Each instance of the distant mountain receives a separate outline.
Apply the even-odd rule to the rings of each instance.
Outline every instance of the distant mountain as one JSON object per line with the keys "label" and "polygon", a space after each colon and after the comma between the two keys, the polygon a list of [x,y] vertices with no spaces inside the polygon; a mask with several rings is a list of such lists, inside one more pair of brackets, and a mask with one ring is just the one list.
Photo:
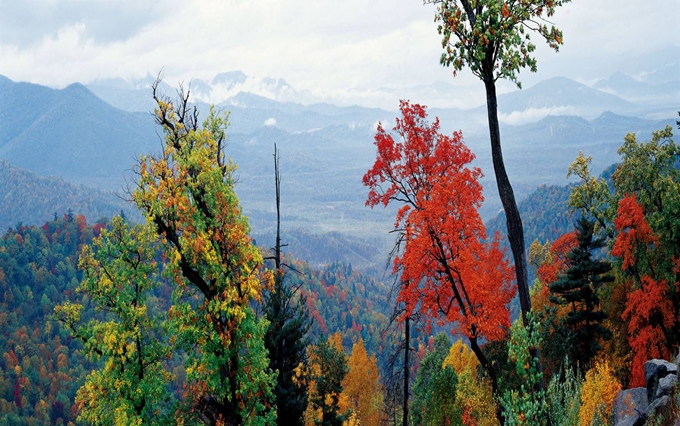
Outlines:
{"label": "distant mountain", "polygon": [[[394,209],[364,207],[367,192],[360,181],[375,159],[375,126],[380,120],[388,130],[394,125],[395,112],[359,107],[340,107],[328,104],[303,105],[291,102],[282,102],[251,93],[241,92],[217,108],[231,111],[226,152],[238,166],[236,192],[257,236],[273,231],[275,220],[272,152],[275,142],[281,153],[283,229],[303,228],[314,234],[329,235],[335,232],[374,241],[376,246],[389,239],[395,213]],[[69,181],[104,188],[121,189],[138,154],[159,150],[158,129],[149,113],[130,113],[110,106],[79,84],[58,90],[1,79],[0,98],[10,100],[0,106],[0,157],[40,175],[58,175]],[[648,139],[653,131],[675,122],[675,114],[663,121],[649,120],[607,112],[589,120],[576,116],[550,116],[522,125],[501,124],[505,163],[518,200],[524,199],[540,185],[563,185],[568,167],[581,150],[593,158],[593,171],[598,173],[618,159],[617,150],[628,132],[638,132],[641,138]],[[466,143],[477,156],[475,162],[484,172],[485,202],[480,213],[485,220],[495,217],[501,208],[495,185],[487,132],[482,125],[470,125],[475,117],[485,117],[472,111],[431,109],[430,119],[439,116],[445,133],[462,128]],[[568,81],[556,80],[544,86],[539,85],[522,92],[522,96],[533,97],[539,106],[553,105],[558,101],[548,96],[560,84],[581,90],[584,102],[591,96],[602,101],[599,106],[629,104],[614,96]],[[518,108],[528,105],[518,94],[504,99]],[[579,97],[563,96],[575,105]],[[207,105],[199,102],[203,118]],[[336,238],[335,246],[342,247],[345,243]],[[232,74],[229,79],[243,78]]]}
{"label": "distant mountain", "polygon": [[636,102],[661,106],[668,106],[677,109],[680,96],[680,74],[676,74],[675,79],[670,81],[654,82],[654,78],[647,81],[638,80],[624,73],[618,72],[607,78],[596,82],[592,87],[599,90],[614,94],[631,102]]}
{"label": "distant mountain", "polygon": [[26,225],[39,225],[53,218],[56,213],[59,217],[70,210],[75,214],[83,214],[88,220],[93,221],[103,217],[109,218],[123,211],[132,219],[138,219],[139,215],[132,206],[114,193],[70,184],[61,179],[36,176],[31,172],[13,167],[7,162],[0,159],[0,229],[5,230],[9,227],[22,223]]}
{"label": "distant mountain", "polygon": [[81,84],[73,84],[59,91],[27,83],[16,83],[4,78],[0,82],[0,96],[3,100],[0,105],[0,157],[21,168],[27,169],[44,176],[58,176],[75,183],[115,190],[121,189],[126,179],[130,179],[133,174],[129,171],[140,154],[149,152],[160,147],[151,115],[126,112],[111,106],[97,97]]}
{"label": "distant mountain", "polygon": [[618,114],[630,114],[641,108],[612,94],[603,92],[563,77],[557,77],[541,82],[527,89],[512,92],[498,96],[499,114],[499,119],[508,124],[522,124],[535,121],[549,115],[569,115],[593,118],[608,110]]}

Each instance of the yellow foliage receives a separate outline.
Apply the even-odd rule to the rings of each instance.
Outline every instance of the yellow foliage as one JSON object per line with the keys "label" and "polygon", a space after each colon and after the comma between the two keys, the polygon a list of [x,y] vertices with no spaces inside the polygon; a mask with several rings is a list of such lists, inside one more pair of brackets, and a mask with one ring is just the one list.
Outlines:
{"label": "yellow foliage", "polygon": [[621,386],[608,362],[596,362],[596,366],[587,372],[581,393],[581,405],[579,413],[580,426],[590,426],[598,412],[604,416],[603,418],[607,419],[611,412],[612,404],[616,396],[621,391]]}
{"label": "yellow foliage", "polygon": [[[353,345],[352,352],[348,362],[349,370],[342,383],[343,389],[340,398],[340,405],[341,411],[352,410],[359,424],[366,426],[380,425],[380,416],[383,406],[383,397],[375,354],[368,357],[361,337],[358,342]],[[351,425],[355,423],[345,423]]]}
{"label": "yellow foliage", "polygon": [[454,369],[458,378],[458,383],[456,389],[456,402],[462,410],[463,416],[463,423],[467,426],[497,426],[498,422],[495,414],[496,408],[490,382],[485,379],[480,379],[477,374],[479,362],[472,350],[459,339],[451,345],[449,354],[443,363],[443,367],[449,366]]}
{"label": "yellow foliage", "polygon": [[469,369],[474,372],[479,365],[479,361],[473,351],[459,339],[453,343],[445,360],[444,359],[443,367],[450,366],[453,368],[457,375],[459,375],[467,369]]}

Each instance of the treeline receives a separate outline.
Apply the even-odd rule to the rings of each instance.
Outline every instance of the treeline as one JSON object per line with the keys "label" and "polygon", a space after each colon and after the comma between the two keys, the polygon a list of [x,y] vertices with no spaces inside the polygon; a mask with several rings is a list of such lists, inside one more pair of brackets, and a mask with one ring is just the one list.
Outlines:
{"label": "treeline", "polygon": [[5,161],[0,158],[0,197],[3,201],[0,205],[0,229],[4,231],[9,227],[13,227],[19,223],[30,224],[40,224],[52,219],[56,212],[64,212],[70,209],[91,218],[110,217],[123,211],[134,219],[139,220],[138,213],[131,208],[130,204],[111,192],[70,184],[61,179],[53,177],[40,177],[28,171],[13,167]]}

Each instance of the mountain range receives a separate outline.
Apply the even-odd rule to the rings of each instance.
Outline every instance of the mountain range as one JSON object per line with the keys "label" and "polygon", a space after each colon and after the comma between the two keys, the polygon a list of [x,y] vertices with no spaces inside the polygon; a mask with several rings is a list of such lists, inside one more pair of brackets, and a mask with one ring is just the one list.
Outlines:
{"label": "mountain range", "polygon": [[[272,146],[276,143],[281,152],[283,228],[306,230],[311,234],[331,236],[336,244],[345,244],[338,235],[347,235],[359,242],[352,257],[362,257],[365,245],[382,246],[388,243],[395,210],[363,207],[367,192],[360,179],[375,160],[373,138],[378,120],[390,129],[397,112],[382,109],[321,103],[305,104],[284,99],[295,90],[282,80],[256,81],[237,71],[216,76],[211,82],[193,81],[191,87],[202,115],[206,114],[210,106],[200,99],[219,99],[227,93],[231,96],[215,105],[218,110],[231,111],[226,152],[238,166],[237,191],[245,212],[249,215],[255,237],[269,235],[275,223]],[[49,185],[79,188],[81,198],[100,198],[107,207],[91,212],[120,212],[121,204],[112,203],[113,192],[124,193],[134,178],[134,166],[142,154],[160,150],[161,142],[151,112],[154,103],[146,82],[129,83],[123,80],[102,81],[85,86],[76,83],[60,90],[32,84],[14,82],[0,75],[0,158],[6,160],[3,167],[32,173],[29,188],[48,183],[42,179],[50,175]],[[616,152],[627,132],[635,132],[647,140],[653,131],[673,122],[677,107],[622,98],[613,93],[636,85],[616,76],[590,87],[565,78],[550,79],[527,89],[499,96],[504,158],[518,200],[524,199],[540,185],[564,185],[567,167],[581,151],[593,157],[593,172],[598,173],[618,159]],[[430,108],[430,118],[440,117],[443,132],[462,129],[468,146],[478,155],[475,164],[483,169],[486,201],[480,211],[486,221],[496,216],[501,206],[496,193],[485,125],[485,107],[468,109]],[[43,216],[63,208],[44,197]],[[249,85],[280,93],[279,98],[263,91],[252,93],[241,91]],[[0,224],[10,224],[17,219],[0,217]],[[172,87],[161,85],[160,89],[172,96]],[[73,200],[74,211],[82,205]]]}

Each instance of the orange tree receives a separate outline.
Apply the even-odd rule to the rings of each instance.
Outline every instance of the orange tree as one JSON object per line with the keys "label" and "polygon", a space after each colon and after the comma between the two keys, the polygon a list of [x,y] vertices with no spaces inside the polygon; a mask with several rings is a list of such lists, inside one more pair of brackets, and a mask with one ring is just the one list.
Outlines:
{"label": "orange tree", "polygon": [[233,163],[225,159],[222,151],[228,119],[213,112],[199,125],[197,110],[188,104],[188,95],[181,91],[177,105],[156,93],[157,83],[154,87],[154,97],[157,103],[155,118],[165,134],[162,155],[143,157],[139,165],[139,179],[133,197],[137,205],[160,238],[164,257],[169,261],[165,271],[176,285],[169,317],[177,343],[186,351],[187,401],[190,414],[209,424],[271,424],[275,417],[272,391],[276,380],[268,365],[267,354],[263,340],[268,321],[256,317],[251,303],[260,300],[263,287],[271,286],[272,276],[262,270],[263,258],[249,236],[248,220],[241,213],[238,199],[234,190]]}
{"label": "orange tree", "polygon": [[479,346],[480,339],[497,340],[502,338],[509,327],[509,313],[507,306],[515,293],[512,277],[513,271],[500,248],[497,237],[487,244],[484,225],[477,210],[483,201],[482,187],[478,180],[482,175],[480,169],[469,166],[475,155],[464,145],[461,132],[448,136],[439,133],[439,120],[428,124],[425,107],[402,101],[400,107],[402,118],[397,118],[394,130],[402,139],[398,142],[379,125],[375,139],[378,153],[374,166],[363,176],[363,183],[370,188],[366,204],[372,207],[394,203],[399,205],[394,226],[399,235],[398,245],[400,249],[394,260],[394,271],[401,274],[402,284],[397,301],[405,304],[405,317],[419,310],[425,318],[434,318],[441,324],[451,324],[451,332],[464,334],[469,340],[471,348],[490,378],[495,393],[498,385],[494,368]]}

